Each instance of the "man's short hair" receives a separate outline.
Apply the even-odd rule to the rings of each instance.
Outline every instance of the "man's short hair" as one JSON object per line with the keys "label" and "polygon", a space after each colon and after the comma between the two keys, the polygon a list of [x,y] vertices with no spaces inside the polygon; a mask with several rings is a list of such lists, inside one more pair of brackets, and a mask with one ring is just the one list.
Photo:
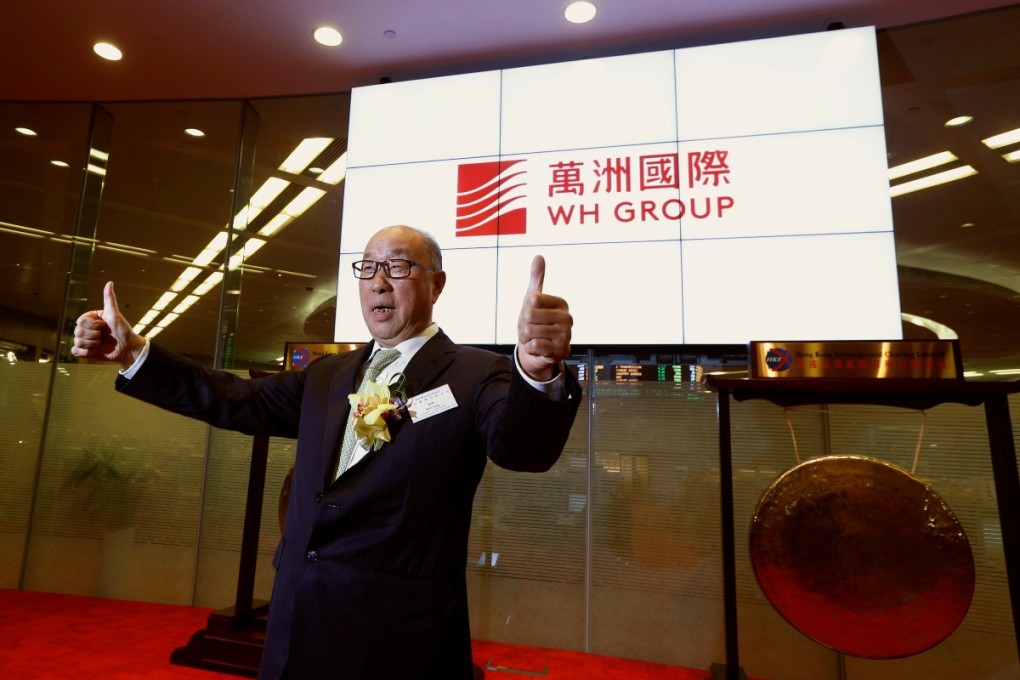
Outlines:
{"label": "man's short hair", "polygon": [[416,229],[422,236],[426,251],[431,261],[429,265],[439,270],[442,270],[442,251],[437,241],[430,233],[420,229]]}

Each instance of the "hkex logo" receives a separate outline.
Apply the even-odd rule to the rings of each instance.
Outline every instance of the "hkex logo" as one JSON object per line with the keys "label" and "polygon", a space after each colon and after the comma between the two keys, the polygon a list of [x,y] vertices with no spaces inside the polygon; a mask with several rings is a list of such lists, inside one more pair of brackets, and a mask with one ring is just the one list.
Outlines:
{"label": "hkex logo", "polygon": [[791,353],[787,349],[779,347],[773,347],[768,350],[765,359],[766,366],[771,370],[778,372],[783,372],[790,369],[793,365],[793,358]]}
{"label": "hkex logo", "polygon": [[524,177],[526,173],[523,169],[510,170],[523,159],[465,164],[458,166],[456,236],[469,236],[522,234],[526,232],[527,210],[524,205],[510,206],[526,197]]}

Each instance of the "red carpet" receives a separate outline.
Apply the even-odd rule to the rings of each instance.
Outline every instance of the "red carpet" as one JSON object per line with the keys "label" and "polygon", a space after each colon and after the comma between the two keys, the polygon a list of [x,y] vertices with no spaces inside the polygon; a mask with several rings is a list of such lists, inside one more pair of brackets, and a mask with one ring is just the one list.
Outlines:
{"label": "red carpet", "polygon": [[[569,651],[478,641],[473,641],[473,653],[475,664],[484,669],[486,680],[513,680],[535,676],[547,670],[543,677],[551,680],[703,680],[709,673],[672,666]],[[523,675],[518,671],[526,671],[530,675]]]}
{"label": "red carpet", "polygon": [[[157,679],[197,680],[226,680],[234,676],[173,665],[168,662],[171,651],[187,642],[193,632],[205,627],[209,609],[0,589],[0,679],[25,680],[63,678],[117,680]],[[520,671],[540,673],[545,667],[547,680],[702,680],[708,673],[663,665],[573,652],[478,641],[474,643],[475,662],[485,670],[485,680],[514,680],[525,677]]]}
{"label": "red carpet", "polygon": [[170,665],[168,659],[173,648],[185,644],[193,631],[203,628],[211,610],[176,606],[12,590],[0,590],[0,677],[13,680],[71,678],[117,680],[141,679],[222,680],[231,676]]}

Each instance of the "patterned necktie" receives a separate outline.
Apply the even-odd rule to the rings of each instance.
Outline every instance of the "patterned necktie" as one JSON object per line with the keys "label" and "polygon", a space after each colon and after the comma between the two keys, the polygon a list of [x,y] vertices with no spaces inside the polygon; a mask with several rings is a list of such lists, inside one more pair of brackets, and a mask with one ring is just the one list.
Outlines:
{"label": "patterned necktie", "polygon": [[[355,409],[352,408],[347,422],[338,466],[337,477],[343,474],[350,465],[356,447],[357,439],[354,431],[355,417]],[[370,361],[358,390],[359,393],[368,381],[374,381],[385,367],[392,363],[400,356],[400,352],[395,349],[378,350]]]}

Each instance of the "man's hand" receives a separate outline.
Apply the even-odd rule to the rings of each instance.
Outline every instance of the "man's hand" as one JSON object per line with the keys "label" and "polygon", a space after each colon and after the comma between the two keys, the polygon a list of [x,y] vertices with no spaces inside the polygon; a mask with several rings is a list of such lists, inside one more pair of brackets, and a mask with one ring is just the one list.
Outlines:
{"label": "man's hand", "polygon": [[532,262],[530,283],[518,321],[518,361],[522,369],[534,380],[545,382],[554,377],[557,365],[569,356],[572,321],[566,300],[542,293],[545,270],[544,257],[537,255]]}
{"label": "man's hand", "polygon": [[113,281],[106,283],[104,290],[104,308],[99,311],[87,311],[78,318],[74,334],[75,338],[71,352],[74,356],[93,359],[101,359],[119,362],[124,369],[130,367],[138,357],[145,345],[145,339],[133,331],[131,326],[120,312],[114,290]]}

